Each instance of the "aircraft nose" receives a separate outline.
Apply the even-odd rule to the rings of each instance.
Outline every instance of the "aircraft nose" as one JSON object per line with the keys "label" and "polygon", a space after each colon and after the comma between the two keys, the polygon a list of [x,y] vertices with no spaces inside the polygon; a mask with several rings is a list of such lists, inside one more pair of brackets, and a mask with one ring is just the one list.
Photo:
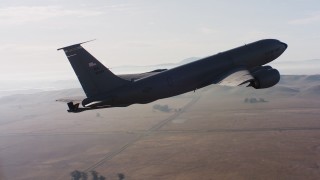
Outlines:
{"label": "aircraft nose", "polygon": [[281,43],[284,48],[284,50],[286,50],[288,46],[286,43],[281,42]]}

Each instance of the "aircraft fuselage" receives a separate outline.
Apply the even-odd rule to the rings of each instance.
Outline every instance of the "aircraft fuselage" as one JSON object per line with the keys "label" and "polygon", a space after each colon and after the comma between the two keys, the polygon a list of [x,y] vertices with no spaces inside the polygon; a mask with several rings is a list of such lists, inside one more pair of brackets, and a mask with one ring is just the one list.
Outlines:
{"label": "aircraft fuselage", "polygon": [[148,103],[160,99],[178,95],[204,87],[217,82],[216,77],[236,67],[240,67],[250,69],[267,64],[277,58],[286,50],[287,46],[286,44],[274,39],[265,39],[267,40],[262,40],[220,53],[209,57],[164,71],[149,77],[147,77],[133,81],[125,85],[107,92],[101,93],[101,95],[94,97],[89,97],[82,101],[83,106],[92,107],[107,106],[116,107],[120,107],[138,103],[141,104]]}

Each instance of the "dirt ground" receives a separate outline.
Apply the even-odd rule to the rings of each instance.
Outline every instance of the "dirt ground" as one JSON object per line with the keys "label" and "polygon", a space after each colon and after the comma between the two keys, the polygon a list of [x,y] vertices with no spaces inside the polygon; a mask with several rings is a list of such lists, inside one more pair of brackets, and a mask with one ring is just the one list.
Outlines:
{"label": "dirt ground", "polygon": [[[0,122],[0,179],[6,180],[45,179],[71,179],[70,172],[74,170],[86,171],[95,170],[108,179],[118,179],[117,174],[122,172],[126,179],[134,180],[149,179],[173,179],[177,180],[212,179],[320,179],[320,100],[319,96],[286,95],[264,91],[260,93],[236,93],[229,89],[209,87],[195,92],[172,98],[161,100],[145,105],[135,105],[125,108],[104,109],[76,114],[70,114],[66,112],[66,105],[52,100],[62,94],[54,92],[41,93],[36,101],[30,101],[30,95],[18,97],[24,101],[18,100],[0,106],[1,117]],[[246,98],[262,99],[267,102],[247,103]],[[155,109],[155,105],[168,105],[169,110],[163,111]]]}

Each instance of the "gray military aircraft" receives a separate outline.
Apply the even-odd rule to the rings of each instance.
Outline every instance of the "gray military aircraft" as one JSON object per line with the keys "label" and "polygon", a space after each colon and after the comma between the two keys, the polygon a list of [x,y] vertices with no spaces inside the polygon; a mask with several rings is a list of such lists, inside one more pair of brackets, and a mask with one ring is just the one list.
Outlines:
{"label": "gray military aircraft", "polygon": [[[61,48],[65,53],[80,82],[87,97],[81,100],[73,99],[61,99],[60,101],[68,102],[68,112],[81,112],[87,110],[115,107],[125,107],[134,104],[145,104],[159,99],[171,97],[191,91],[213,84],[217,84],[229,86],[242,86],[240,85],[250,86],[257,89],[268,88],[273,86],[278,83],[280,79],[280,75],[278,71],[270,66],[263,66],[279,57],[287,49],[287,44],[274,39],[265,39],[233,49],[186,64],[170,69],[160,69],[149,72],[138,74],[115,75],[80,45],[87,42],[85,42]],[[79,107],[80,101],[83,107]]]}

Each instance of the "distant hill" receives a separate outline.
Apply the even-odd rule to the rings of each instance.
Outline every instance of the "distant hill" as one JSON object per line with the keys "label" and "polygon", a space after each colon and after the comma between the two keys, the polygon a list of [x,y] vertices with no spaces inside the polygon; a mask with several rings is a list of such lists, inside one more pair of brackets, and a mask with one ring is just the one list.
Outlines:
{"label": "distant hill", "polygon": [[290,75],[291,74],[312,75],[310,74],[320,74],[320,59],[312,59],[310,60],[292,61],[286,61],[276,60],[270,63],[270,65],[278,69],[281,73],[282,74]]}
{"label": "distant hill", "polygon": [[320,83],[317,85],[316,85],[309,87],[305,88],[303,92],[300,93],[300,96],[320,96]]}
{"label": "distant hill", "polygon": [[200,59],[199,57],[191,57],[186,59],[185,59],[179,62],[180,65],[190,63]]}

